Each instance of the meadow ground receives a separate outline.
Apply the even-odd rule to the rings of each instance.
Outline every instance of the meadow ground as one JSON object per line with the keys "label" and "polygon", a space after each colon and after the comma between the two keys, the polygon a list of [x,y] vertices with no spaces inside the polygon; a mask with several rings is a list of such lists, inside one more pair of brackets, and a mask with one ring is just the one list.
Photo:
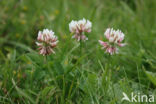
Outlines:
{"label": "meadow ground", "polygon": [[[156,25],[156,0],[43,0],[0,0],[0,104],[129,104],[130,102],[126,101],[120,101],[123,97],[123,92],[130,97],[133,92],[138,95],[154,95],[156,103]],[[111,55],[106,54],[97,40],[105,40],[104,32],[108,27],[112,27],[115,29],[120,29],[125,35],[124,41],[127,45],[119,49],[119,54]],[[36,44],[38,31],[45,28],[52,29],[58,37],[59,42],[55,50],[56,54],[52,54],[46,57],[39,55]],[[84,42],[80,51],[80,44],[76,40],[71,38],[73,34],[70,33],[69,28],[69,23],[73,20],[78,20],[83,18],[89,19],[92,23],[92,29],[91,33],[86,33],[88,40]],[[145,100],[139,104],[155,104]],[[137,102],[131,102],[133,104],[138,104]]]}

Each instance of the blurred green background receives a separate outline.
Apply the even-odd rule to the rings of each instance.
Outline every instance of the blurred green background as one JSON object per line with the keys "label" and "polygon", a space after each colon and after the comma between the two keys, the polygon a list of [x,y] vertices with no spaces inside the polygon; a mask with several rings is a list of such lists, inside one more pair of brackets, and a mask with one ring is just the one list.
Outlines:
{"label": "blurred green background", "polygon": [[[0,0],[0,103],[5,104],[81,104],[130,104],[127,102],[121,102],[122,92],[126,92],[129,96],[131,92],[139,92],[145,94],[151,94],[156,95],[155,85],[156,87],[156,9],[156,0]],[[121,29],[125,34],[125,42],[127,45],[120,50],[120,54],[112,56],[111,58],[102,50],[98,42],[99,39],[103,40],[104,38],[103,32],[109,27],[112,27],[116,29]],[[51,55],[47,57],[47,63],[44,62],[44,57],[37,53],[36,39],[39,30],[43,30],[45,28],[52,29],[58,37],[59,43],[56,49],[56,55]],[[83,49],[83,53],[80,57],[79,50],[79,45],[75,40],[71,39],[71,34],[69,31],[69,24],[71,20],[78,20],[84,18],[89,19],[92,23],[92,32],[87,34],[89,40],[85,42]]]}

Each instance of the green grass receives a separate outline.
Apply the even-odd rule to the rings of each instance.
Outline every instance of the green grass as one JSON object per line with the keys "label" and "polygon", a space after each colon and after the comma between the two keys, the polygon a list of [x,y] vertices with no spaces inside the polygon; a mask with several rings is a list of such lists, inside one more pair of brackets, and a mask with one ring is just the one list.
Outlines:
{"label": "green grass", "polygon": [[[0,0],[0,77],[0,104],[130,104],[127,101],[121,102],[123,92],[130,96],[131,92],[138,92],[142,94],[152,94],[156,96],[156,19],[156,0],[43,0]],[[127,45],[120,49],[120,54],[110,56],[104,52],[98,42],[99,39],[105,39],[103,34],[107,27],[112,27],[116,29],[121,29],[125,34],[125,41]],[[57,48],[55,50],[56,54],[48,55],[45,63],[44,57],[38,54],[36,44],[38,31],[45,28],[52,29],[58,37],[59,41]],[[82,54],[79,53],[80,47],[78,42],[71,38],[72,35],[69,31],[69,24],[71,20],[78,20],[84,18],[91,20],[92,24],[92,32],[87,34],[89,40],[85,42],[82,48]],[[145,102],[140,104],[150,104]],[[139,104],[134,102],[133,104]]]}

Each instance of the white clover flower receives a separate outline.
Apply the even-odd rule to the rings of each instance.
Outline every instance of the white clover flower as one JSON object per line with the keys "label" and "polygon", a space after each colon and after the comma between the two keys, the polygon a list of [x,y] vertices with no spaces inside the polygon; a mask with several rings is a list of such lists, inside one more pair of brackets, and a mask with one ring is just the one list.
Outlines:
{"label": "white clover flower", "polygon": [[113,30],[113,27],[112,29],[108,28],[104,34],[109,41],[109,42],[120,43],[124,38],[124,34],[119,30],[115,31],[117,30]]}
{"label": "white clover flower", "polygon": [[121,43],[124,39],[124,33],[123,33],[119,30],[115,30],[112,28],[110,29],[109,27],[104,34],[104,35],[108,41],[106,42],[104,42],[100,40],[99,39],[99,43],[104,47],[102,48],[106,50],[106,53],[108,53],[112,55],[112,54],[117,53],[118,53],[118,47],[117,49],[118,46],[121,47],[125,46],[125,43]]}
{"label": "white clover flower", "polygon": [[69,24],[69,28],[70,32],[74,33],[73,39],[74,38],[78,40],[78,41],[82,40],[86,41],[84,40],[88,40],[88,39],[84,34],[84,32],[89,32],[87,33],[91,32],[92,23],[90,21],[83,18],[83,19],[78,21],[74,21],[72,20]]}
{"label": "white clover flower", "polygon": [[44,29],[42,30],[44,31],[39,31],[38,36],[37,38],[38,42],[36,42],[37,46],[39,46],[38,51],[39,49],[39,54],[46,55],[48,55],[52,53],[55,53],[53,49],[55,46],[56,48],[56,46],[58,42],[57,36],[55,36],[53,31],[52,30]]}
{"label": "white clover flower", "polygon": [[73,21],[73,19],[69,25],[70,32],[74,33],[76,31],[77,27],[77,21]]}

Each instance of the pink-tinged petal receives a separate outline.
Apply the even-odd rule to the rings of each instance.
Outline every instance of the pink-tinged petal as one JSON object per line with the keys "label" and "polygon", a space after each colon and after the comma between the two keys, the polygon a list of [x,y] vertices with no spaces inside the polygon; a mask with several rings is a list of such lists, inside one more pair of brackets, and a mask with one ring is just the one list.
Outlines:
{"label": "pink-tinged petal", "polygon": [[40,50],[40,54],[45,55],[46,53],[46,49],[44,47]]}
{"label": "pink-tinged petal", "polygon": [[84,40],[86,37],[83,35],[81,35],[81,39]]}
{"label": "pink-tinged petal", "polygon": [[71,37],[74,38],[78,41],[83,40],[81,41],[85,41],[89,39],[84,35],[75,34],[75,35]]}
{"label": "pink-tinged petal", "polygon": [[76,34],[79,34],[79,29],[76,29]]}
{"label": "pink-tinged petal", "polygon": [[41,31],[39,31],[37,39],[40,41],[42,40],[42,35]]}
{"label": "pink-tinged petal", "polygon": [[84,35],[81,35],[81,40],[85,41],[89,39]]}
{"label": "pink-tinged petal", "polygon": [[51,47],[50,46],[46,48],[47,52],[46,54],[48,54],[55,53]]}
{"label": "pink-tinged petal", "polygon": [[102,42],[104,41],[99,40],[99,42],[103,47],[104,45],[104,48],[108,46],[108,43],[106,42]]}
{"label": "pink-tinged petal", "polygon": [[99,42],[102,46],[104,42],[100,40],[99,39]]}
{"label": "pink-tinged petal", "polygon": [[118,43],[118,46],[122,47],[126,45],[125,43]]}
{"label": "pink-tinged petal", "polygon": [[111,38],[110,37],[110,34],[111,30],[109,27],[104,34],[107,39]]}
{"label": "pink-tinged petal", "polygon": [[115,53],[117,53],[117,48],[115,47],[107,47],[106,49],[106,53],[108,53],[112,55]]}
{"label": "pink-tinged petal", "polygon": [[117,41],[120,42],[125,38],[123,37],[119,37],[121,38]]}
{"label": "pink-tinged petal", "polygon": [[77,38],[77,41],[80,41],[80,38]]}
{"label": "pink-tinged petal", "polygon": [[114,53],[116,52],[116,48],[114,47],[111,48],[113,54]]}
{"label": "pink-tinged petal", "polygon": [[91,32],[91,29],[89,29],[85,32],[89,32],[87,33]]}
{"label": "pink-tinged petal", "polygon": [[107,49],[106,47],[106,52],[109,53],[110,53],[110,47],[108,47]]}
{"label": "pink-tinged petal", "polygon": [[80,41],[80,35],[76,34],[75,33],[74,38],[78,40],[76,41]]}
{"label": "pink-tinged petal", "polygon": [[48,35],[44,35],[44,41],[47,42],[48,40]]}
{"label": "pink-tinged petal", "polygon": [[111,47],[110,49],[109,47],[108,52],[112,54],[113,51]]}
{"label": "pink-tinged petal", "polygon": [[76,34],[71,38],[74,38],[78,40],[76,41],[80,41],[80,35]]}
{"label": "pink-tinged petal", "polygon": [[85,30],[85,26],[82,25],[80,30],[84,31]]}
{"label": "pink-tinged petal", "polygon": [[56,42],[54,42],[50,43],[50,44],[52,48],[56,47],[56,46],[58,42],[57,40]]}
{"label": "pink-tinged petal", "polygon": [[44,44],[37,42],[36,43],[37,46],[42,46]]}
{"label": "pink-tinged petal", "polygon": [[105,35],[107,40],[108,39],[110,38],[110,34],[107,34]]}

